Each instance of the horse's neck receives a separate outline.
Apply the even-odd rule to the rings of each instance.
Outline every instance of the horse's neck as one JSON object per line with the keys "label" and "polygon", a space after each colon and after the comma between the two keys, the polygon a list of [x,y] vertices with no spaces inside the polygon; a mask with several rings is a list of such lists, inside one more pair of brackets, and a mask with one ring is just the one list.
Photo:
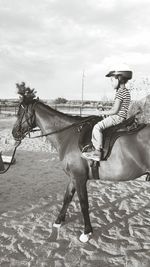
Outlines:
{"label": "horse's neck", "polygon": [[48,130],[53,130],[53,131],[61,129],[66,126],[71,124],[77,120],[74,117],[64,114],[46,106],[46,105],[39,103],[38,103],[35,108],[36,119],[37,125],[43,132],[44,133]]}
{"label": "horse's neck", "polygon": [[[76,121],[76,119],[70,116],[68,116],[51,108],[48,108],[46,105],[38,103],[35,108],[36,121],[36,125],[41,129],[43,135],[54,131],[58,131],[63,128],[69,125],[70,125]],[[48,137],[53,144],[58,151],[60,147],[60,143],[57,135],[53,134]]]}

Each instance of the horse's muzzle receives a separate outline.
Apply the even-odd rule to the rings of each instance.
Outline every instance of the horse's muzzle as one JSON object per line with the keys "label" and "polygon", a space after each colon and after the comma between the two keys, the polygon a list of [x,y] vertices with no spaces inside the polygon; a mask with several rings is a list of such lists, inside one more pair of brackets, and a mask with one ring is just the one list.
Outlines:
{"label": "horse's muzzle", "polygon": [[24,134],[20,131],[18,127],[14,127],[12,131],[13,138],[17,141],[19,141],[24,138]]}

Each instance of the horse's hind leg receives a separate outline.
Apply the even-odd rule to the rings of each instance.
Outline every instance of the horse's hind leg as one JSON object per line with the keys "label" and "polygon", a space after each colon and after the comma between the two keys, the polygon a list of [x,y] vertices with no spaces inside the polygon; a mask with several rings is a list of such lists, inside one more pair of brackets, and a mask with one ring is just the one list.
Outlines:
{"label": "horse's hind leg", "polygon": [[75,192],[75,183],[76,182],[72,181],[68,184],[67,188],[64,198],[63,205],[61,210],[59,214],[57,219],[56,220],[54,224],[54,227],[59,227],[64,220],[65,222],[65,218],[68,207],[70,203],[71,202]]}

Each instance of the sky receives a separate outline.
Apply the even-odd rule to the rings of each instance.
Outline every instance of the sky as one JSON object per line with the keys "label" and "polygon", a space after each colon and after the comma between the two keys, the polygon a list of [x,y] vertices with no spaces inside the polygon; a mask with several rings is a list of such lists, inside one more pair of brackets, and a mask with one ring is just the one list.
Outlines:
{"label": "sky", "polygon": [[83,87],[83,96],[85,100],[97,100],[107,97],[111,97],[114,93],[111,87],[110,79],[105,77],[105,74],[116,67],[122,64],[127,64],[133,71],[133,76],[134,80],[142,79],[146,77],[150,78],[150,0],[0,0],[0,98],[17,98],[17,92],[15,84],[24,81],[26,85],[36,89],[39,98],[54,99],[58,97],[63,97],[67,99],[81,99]]}

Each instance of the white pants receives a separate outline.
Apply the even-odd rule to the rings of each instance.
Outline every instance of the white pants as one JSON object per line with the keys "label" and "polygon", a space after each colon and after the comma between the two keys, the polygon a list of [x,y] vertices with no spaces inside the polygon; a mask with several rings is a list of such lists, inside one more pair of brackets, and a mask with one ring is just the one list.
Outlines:
{"label": "white pants", "polygon": [[96,150],[100,150],[101,147],[102,149],[103,137],[103,133],[102,135],[103,130],[107,128],[118,124],[124,121],[125,120],[124,118],[117,115],[113,115],[109,116],[96,124],[93,129],[92,134],[92,140],[93,146],[94,146]]}

